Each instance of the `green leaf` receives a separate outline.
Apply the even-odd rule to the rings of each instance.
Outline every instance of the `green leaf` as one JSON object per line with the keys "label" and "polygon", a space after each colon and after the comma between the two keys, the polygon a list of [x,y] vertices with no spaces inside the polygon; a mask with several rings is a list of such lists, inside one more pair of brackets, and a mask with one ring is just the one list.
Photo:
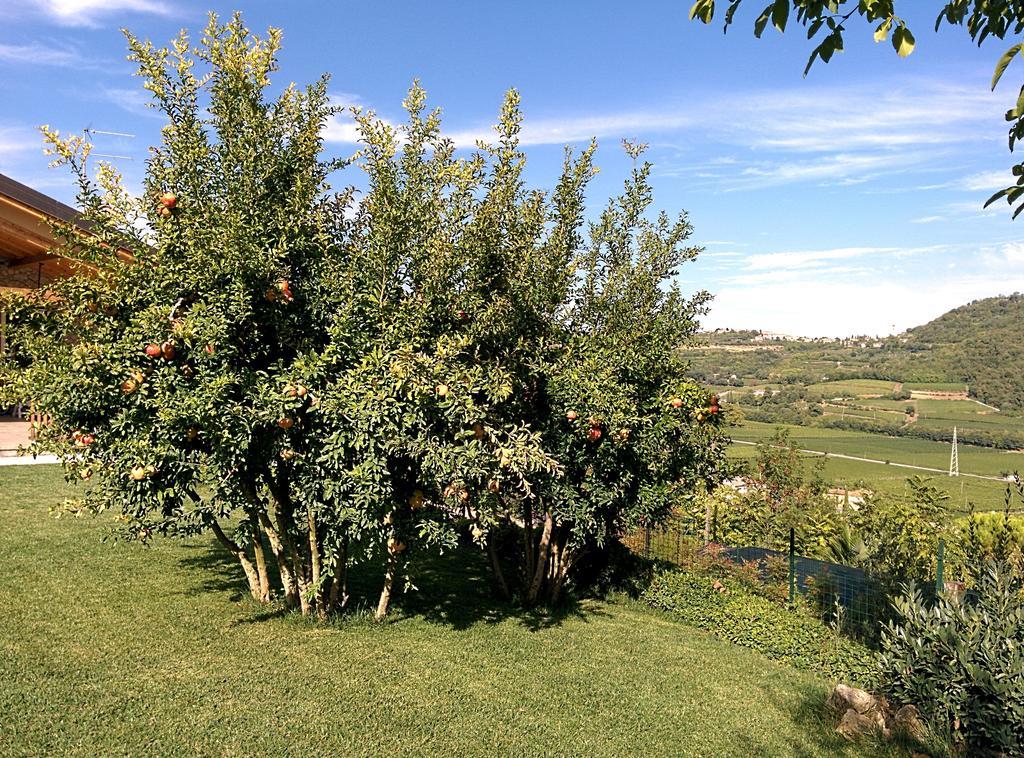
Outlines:
{"label": "green leaf", "polygon": [[767,7],[754,22],[754,33],[756,38],[760,38],[764,30],[771,15],[771,6]]}
{"label": "green leaf", "polygon": [[894,49],[900,57],[907,57],[913,52],[915,45],[915,40],[912,34],[908,28],[901,24],[894,32],[892,38],[892,44]]}
{"label": "green leaf", "polygon": [[775,0],[772,7],[771,16],[773,25],[780,33],[784,32],[788,20],[789,10],[789,0]]}
{"label": "green leaf", "polygon": [[1001,57],[997,63],[991,82],[991,89],[994,90],[1011,61],[1018,55],[1024,53],[1024,43],[1019,43],[1010,47]]}
{"label": "green leaf", "polygon": [[714,0],[697,0],[690,9],[689,16],[689,20],[699,19],[702,23],[709,24],[714,15]]}
{"label": "green leaf", "polygon": [[879,25],[875,31],[873,37],[875,42],[879,43],[883,41],[888,37],[892,22],[891,17]]}
{"label": "green leaf", "polygon": [[1009,192],[1009,188],[1005,188],[996,192],[984,203],[983,207],[987,208],[990,205],[994,202],[1003,197]]}

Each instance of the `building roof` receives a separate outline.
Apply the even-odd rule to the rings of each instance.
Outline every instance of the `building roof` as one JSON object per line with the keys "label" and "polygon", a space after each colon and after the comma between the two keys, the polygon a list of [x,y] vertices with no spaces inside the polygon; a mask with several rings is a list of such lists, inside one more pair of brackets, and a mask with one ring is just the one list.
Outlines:
{"label": "building roof", "polygon": [[[58,244],[50,225],[55,221],[73,224],[83,232],[88,232],[91,226],[77,210],[5,175],[0,174],[0,289],[28,289],[40,287],[55,279],[67,277],[83,269],[68,259],[50,253]],[[132,257],[128,250],[121,250],[117,253],[128,260]]]}
{"label": "building roof", "polygon": [[74,223],[80,223],[81,216],[80,212],[69,206],[5,175],[0,172],[0,196],[52,218]]}

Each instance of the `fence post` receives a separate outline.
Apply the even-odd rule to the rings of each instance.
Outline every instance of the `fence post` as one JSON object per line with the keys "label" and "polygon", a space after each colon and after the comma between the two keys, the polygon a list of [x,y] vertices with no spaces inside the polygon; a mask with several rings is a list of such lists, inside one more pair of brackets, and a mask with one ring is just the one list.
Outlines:
{"label": "fence post", "polygon": [[789,603],[791,607],[795,604],[796,583],[795,560],[795,529],[791,527],[789,538]]}
{"label": "fence post", "polygon": [[944,590],[944,562],[945,540],[940,537],[938,544],[937,553],[936,576],[936,595],[939,596]]}

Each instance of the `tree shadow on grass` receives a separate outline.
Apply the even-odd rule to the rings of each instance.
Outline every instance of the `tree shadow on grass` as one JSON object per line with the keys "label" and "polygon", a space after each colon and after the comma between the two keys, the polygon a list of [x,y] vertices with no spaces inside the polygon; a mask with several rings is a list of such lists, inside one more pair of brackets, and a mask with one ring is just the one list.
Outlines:
{"label": "tree shadow on grass", "polygon": [[533,632],[558,626],[570,619],[584,620],[597,615],[606,615],[598,603],[581,603],[576,597],[568,596],[555,608],[526,608],[514,601],[500,598],[489,564],[480,552],[471,547],[464,547],[442,556],[431,557],[420,565],[414,577],[418,589],[399,595],[397,610],[401,616],[415,617],[457,630],[464,630],[479,624],[495,625],[512,619]]}
{"label": "tree shadow on grass", "polygon": [[183,594],[193,597],[209,593],[226,593],[232,602],[237,602],[248,595],[240,564],[232,555],[215,543],[185,542],[179,546],[186,555],[178,560],[178,567],[185,571],[191,579],[183,589]]}
{"label": "tree shadow on grass", "polygon": [[[538,608],[528,609],[513,601],[502,599],[496,590],[490,568],[480,552],[471,548],[463,547],[440,556],[429,556],[418,561],[412,577],[415,588],[399,587],[392,599],[390,621],[399,622],[405,618],[418,618],[459,631],[481,624],[498,624],[512,619],[533,632],[558,626],[569,619],[585,619],[598,615],[607,615],[597,603],[582,603],[570,595],[555,609]],[[183,591],[190,596],[212,593],[224,593],[234,603],[248,600],[247,586],[238,561],[221,546],[212,541],[208,542],[192,542],[181,545],[187,555],[179,560],[179,566],[193,578]],[[383,565],[363,564],[351,568],[349,573],[350,611],[340,616],[364,615],[376,606],[383,579]],[[252,603],[252,614],[236,623],[249,624],[272,620],[293,613],[279,602],[268,606]],[[272,586],[279,596],[280,581],[276,569],[268,566]]]}

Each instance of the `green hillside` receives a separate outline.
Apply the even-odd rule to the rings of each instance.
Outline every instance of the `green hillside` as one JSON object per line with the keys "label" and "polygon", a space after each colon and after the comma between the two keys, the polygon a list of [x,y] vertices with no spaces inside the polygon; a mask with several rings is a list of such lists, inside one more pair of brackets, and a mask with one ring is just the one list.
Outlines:
{"label": "green hillside", "polygon": [[[1024,409],[1024,296],[1018,293],[1010,296],[986,298],[952,310],[934,320],[907,333],[906,353],[917,358],[927,357],[926,364],[937,374],[968,383],[973,397],[1001,408]],[[915,377],[908,375],[904,378],[911,382]],[[893,369],[899,364],[892,362]]]}
{"label": "green hillside", "polygon": [[[862,337],[839,340],[758,340],[759,332],[725,330],[702,335],[708,344],[699,349],[687,349],[682,352],[696,378],[720,387],[750,387],[776,383],[817,389],[822,383],[855,380],[880,380],[904,384],[904,390],[961,391],[967,384],[971,397],[1004,410],[1024,410],[1024,296],[1020,293],[977,300],[948,312],[899,336],[880,339]],[[745,344],[750,348],[738,351],[737,346]]]}

